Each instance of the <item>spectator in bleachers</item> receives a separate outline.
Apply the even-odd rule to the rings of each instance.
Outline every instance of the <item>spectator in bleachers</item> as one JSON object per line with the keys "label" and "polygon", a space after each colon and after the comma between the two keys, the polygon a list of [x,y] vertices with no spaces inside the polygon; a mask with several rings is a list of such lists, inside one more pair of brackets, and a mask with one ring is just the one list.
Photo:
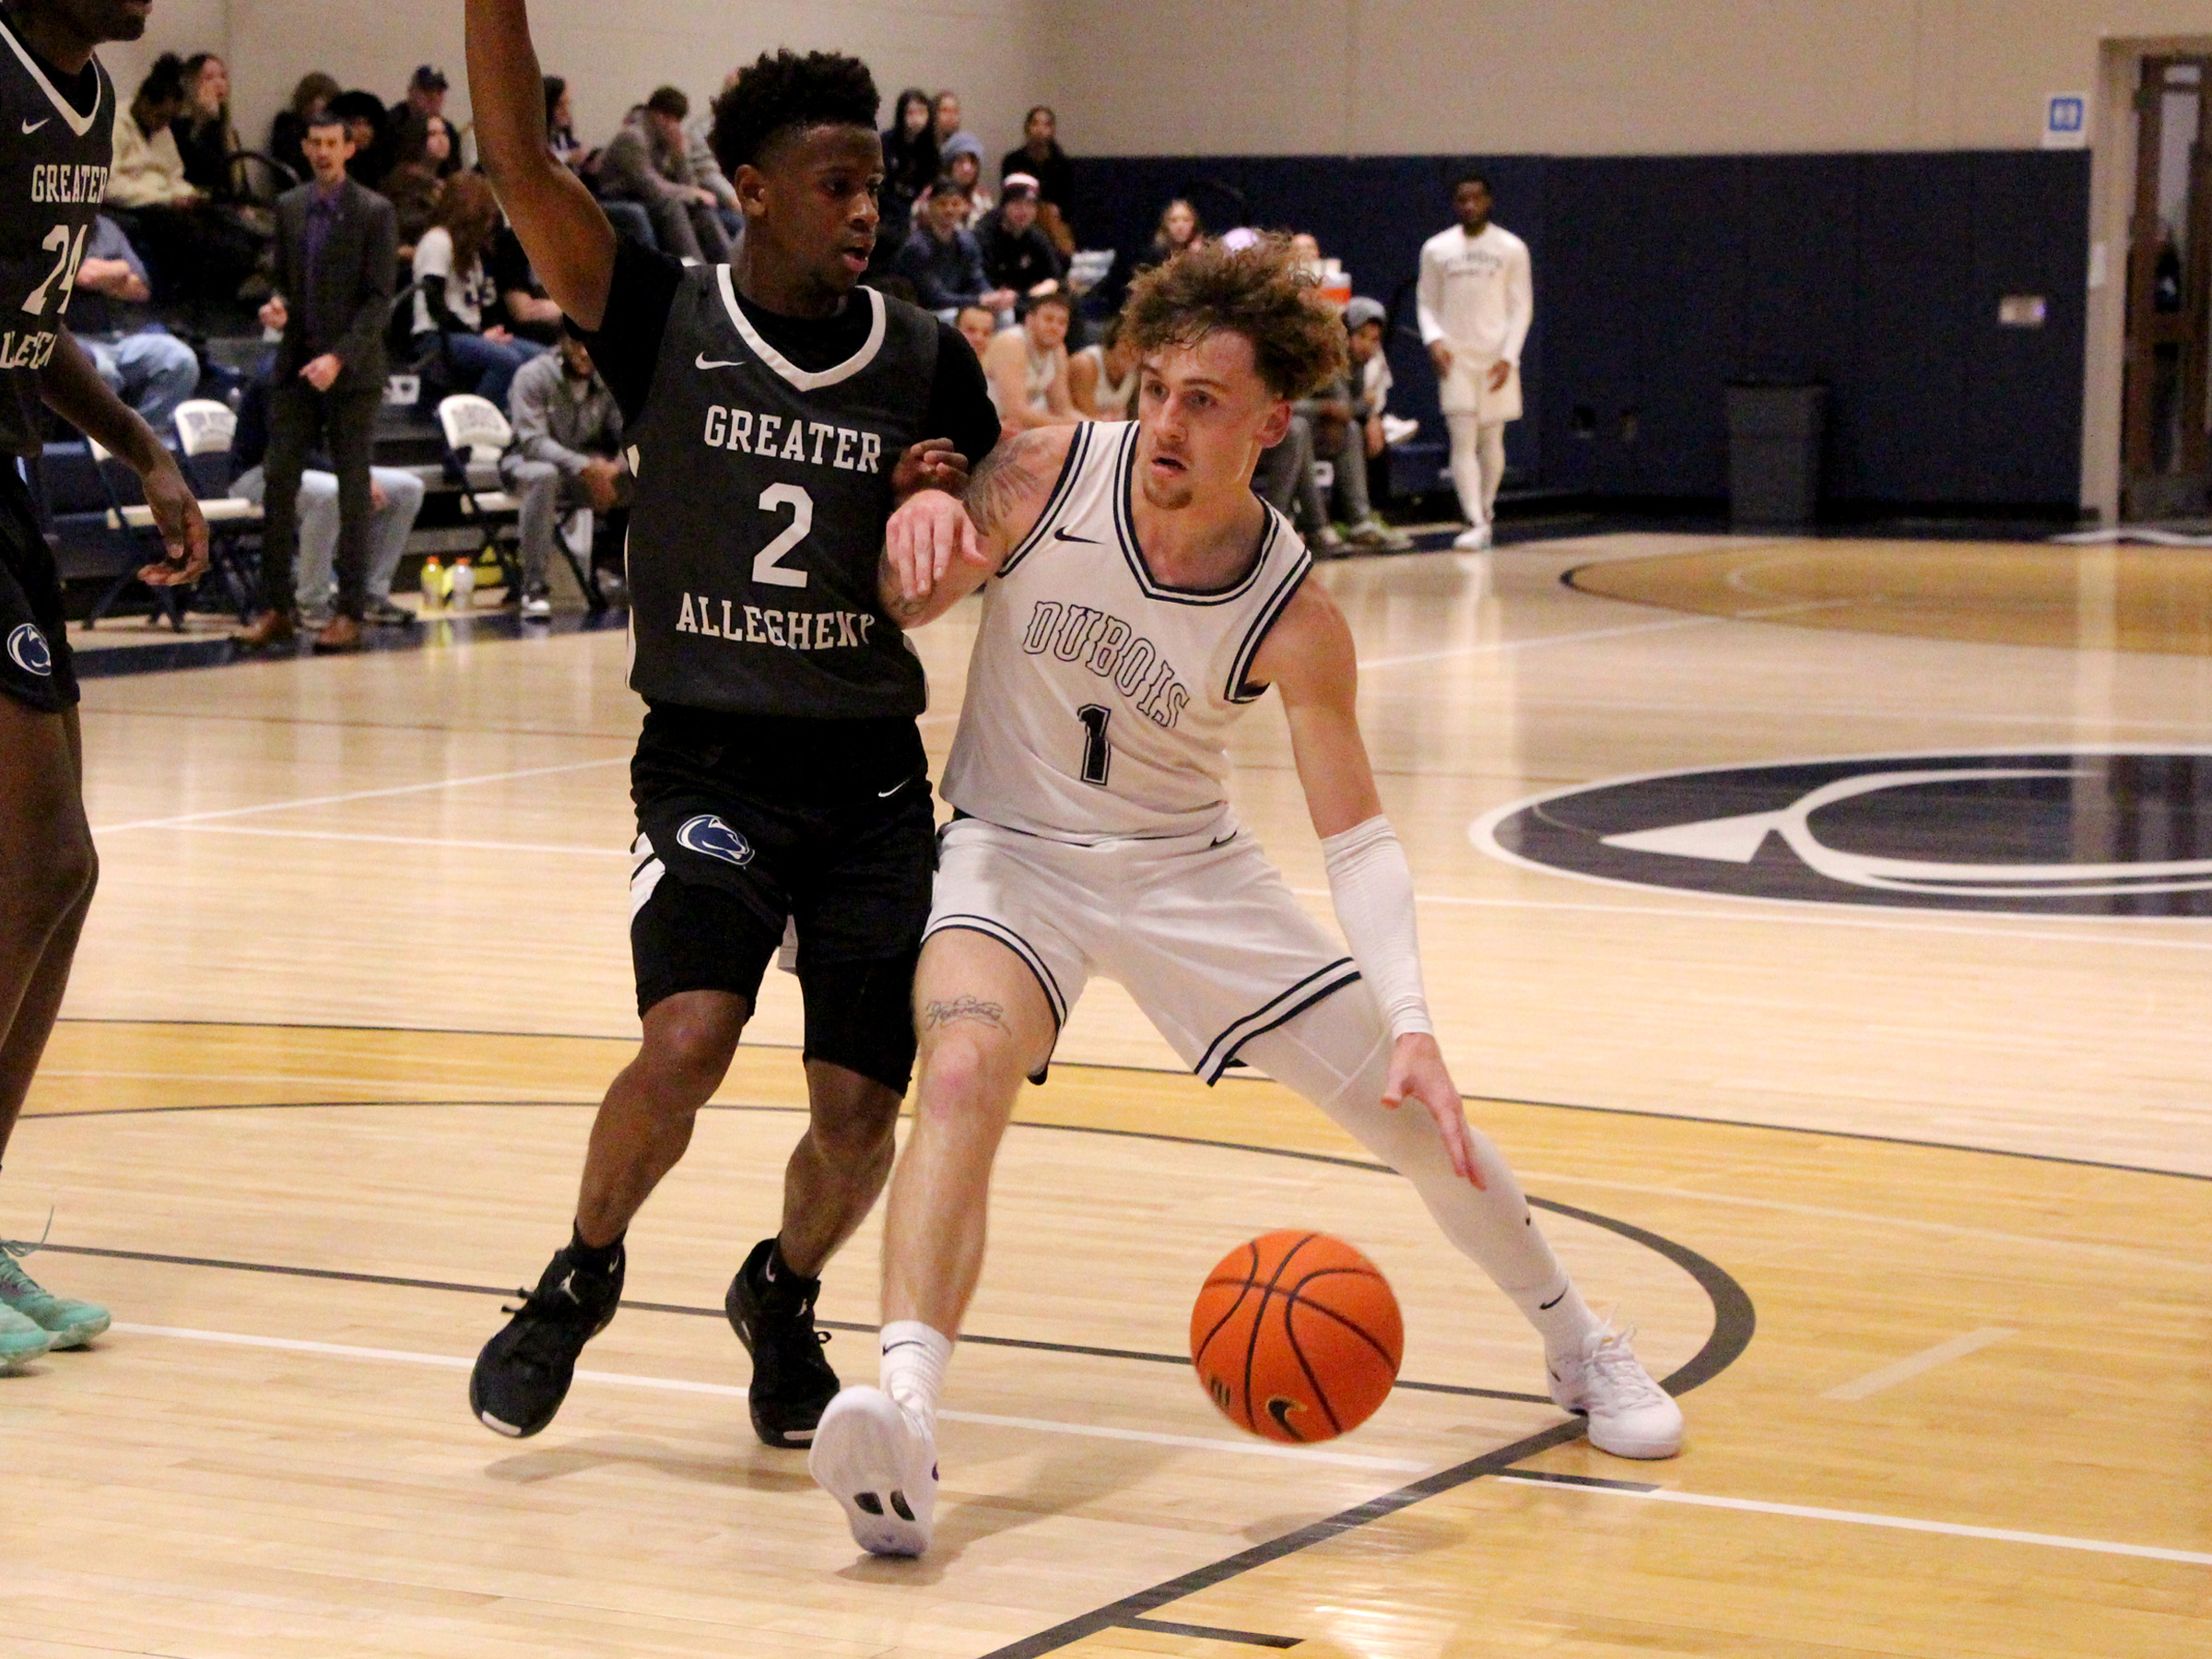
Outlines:
{"label": "spectator in bleachers", "polygon": [[1309,416],[1295,413],[1284,438],[1261,454],[1252,484],[1253,491],[1291,519],[1317,557],[1338,558],[1348,552],[1348,546],[1331,523],[1314,468],[1313,426]]}
{"label": "spectator in bleachers", "polygon": [[230,299],[253,269],[261,250],[260,239],[241,222],[212,209],[206,194],[188,181],[172,124],[188,108],[189,97],[182,59],[164,53],[149,69],[129,108],[117,111],[107,203],[150,265],[158,300],[200,302]]}
{"label": "spectator in bleachers", "polygon": [[890,125],[881,135],[886,175],[879,197],[879,222],[875,264],[888,268],[911,233],[917,207],[940,171],[939,154],[933,128],[933,106],[926,92],[911,87],[900,93]]}
{"label": "spectator in bleachers", "polygon": [[1325,503],[1332,497],[1345,536],[1353,546],[1392,552],[1406,551],[1413,546],[1411,537],[1385,524],[1373,510],[1369,490],[1368,461],[1382,452],[1382,401],[1389,383],[1386,365],[1378,380],[1370,371],[1381,361],[1385,309],[1372,299],[1355,299],[1347,306],[1344,321],[1350,338],[1348,372],[1295,406],[1299,416],[1310,423],[1314,457],[1331,464],[1334,477],[1329,491],[1321,493]]}
{"label": "spectator in bleachers", "polygon": [[304,75],[297,84],[287,108],[273,117],[267,152],[292,173],[295,182],[306,180],[310,171],[301,144],[310,120],[323,112],[342,91],[339,83],[330,75],[318,71]]}
{"label": "spectator in bleachers", "polygon": [[997,313],[1014,305],[1017,296],[1009,289],[992,288],[984,274],[981,252],[974,235],[964,228],[969,204],[964,192],[949,177],[940,177],[932,186],[927,213],[894,261],[894,271],[913,284],[920,305],[950,320],[962,306],[976,304]]}
{"label": "spectator in bleachers", "polygon": [[[334,565],[341,530],[339,481],[330,456],[310,447],[297,494],[298,548],[294,596],[303,625],[322,629],[333,620],[337,593]],[[407,469],[371,465],[370,472],[371,522],[362,620],[371,626],[413,626],[417,615],[391,600],[391,585],[426,495],[423,480]],[[231,449],[232,496],[265,505],[270,363],[264,363],[244,388]]]}
{"label": "spectator in bleachers", "polygon": [[559,516],[582,507],[603,516],[629,501],[633,483],[622,451],[623,416],[609,388],[595,371],[585,345],[572,335],[562,335],[558,349],[523,367],[511,392],[514,442],[500,460],[500,477],[507,489],[519,498],[523,618],[541,619],[552,613],[547,579]]}
{"label": "spectator in bleachers", "polygon": [[582,173],[587,155],[586,149],[575,134],[573,113],[566,78],[559,76],[547,76],[543,79],[548,146],[555,158],[571,171]]}
{"label": "spectator in bleachers", "polygon": [[183,76],[187,97],[183,110],[171,124],[182,158],[184,178],[210,199],[220,202],[235,200],[243,194],[242,182],[233,173],[232,159],[243,147],[230,118],[229,104],[230,86],[225,61],[211,53],[198,53],[184,60]]}
{"label": "spectator in bleachers", "polygon": [[1075,183],[1072,163],[1056,138],[1056,115],[1049,106],[1033,106],[1025,118],[1023,145],[1002,158],[1000,175],[1002,182],[1019,173],[1036,179],[1041,220],[1046,233],[1063,255],[1071,254],[1076,247],[1073,229]]}
{"label": "spectator in bleachers", "polygon": [[[404,99],[387,111],[383,133],[388,149],[386,169],[394,163],[401,152],[418,144],[421,131],[430,121],[441,119],[448,81],[442,71],[426,63],[415,68]],[[447,177],[461,170],[459,159],[450,148],[440,169],[440,177]]]}
{"label": "spectator in bleachers", "polygon": [[1202,241],[1205,234],[1202,222],[1193,204],[1186,199],[1178,197],[1171,201],[1163,210],[1144,263],[1147,266],[1161,265],[1182,252]]}
{"label": "spectator in bleachers", "polygon": [[148,319],[143,308],[151,300],[151,288],[145,265],[115,220],[102,214],[96,221],[78,267],[70,316],[72,331],[90,357],[102,381],[166,441],[173,435],[173,412],[196,391],[201,372],[193,348]]}
{"label": "spectator in bleachers", "polygon": [[1072,302],[1064,292],[1052,292],[1024,303],[1021,324],[994,335],[982,359],[992,399],[1005,427],[1018,431],[1041,427],[1073,424],[1080,418],[1068,392],[1068,356],[1065,344],[1072,318]]}
{"label": "spectator in bleachers", "polygon": [[942,158],[941,171],[959,183],[968,194],[970,202],[970,220],[968,228],[971,229],[996,206],[995,197],[981,183],[983,155],[982,142],[971,134],[962,131],[948,141]]}
{"label": "spectator in bleachers", "polygon": [[504,409],[512,380],[522,365],[545,352],[545,346],[517,337],[494,320],[500,298],[487,265],[499,218],[498,204],[488,182],[478,173],[460,173],[446,181],[430,224],[417,245],[411,272],[418,288],[414,301],[414,339],[418,357],[430,358],[443,335],[443,354],[458,377],[457,390],[471,391]]}
{"label": "spectator in bleachers", "polygon": [[519,238],[502,217],[495,233],[490,263],[492,286],[499,298],[500,324],[519,337],[552,347],[562,334],[562,312],[539,282]]}
{"label": "spectator in bleachers", "polygon": [[714,210],[717,201],[691,174],[683,124],[689,112],[689,100],[679,88],[664,85],[635,112],[602,153],[599,165],[599,194],[609,199],[633,202],[646,209],[658,247],[680,259],[721,263],[728,258],[729,241]]}
{"label": "spectator in bleachers", "polygon": [[1070,356],[1068,377],[1071,401],[1079,414],[1095,420],[1124,421],[1135,418],[1136,396],[1140,381],[1141,359],[1134,347],[1122,339],[1122,318],[1118,314],[1107,322],[1099,341]]}
{"label": "spectator in bleachers", "polygon": [[440,169],[452,151],[451,126],[441,115],[408,128],[401,136],[395,163],[383,181],[380,191],[394,206],[397,220],[400,261],[411,263],[416,247],[431,222],[444,186]]}
{"label": "spectator in bleachers", "polygon": [[262,323],[282,334],[272,368],[261,580],[261,612],[239,637],[247,648],[288,642],[297,630],[295,582],[300,477],[319,436],[326,431],[339,503],[336,613],[315,639],[318,650],[351,651],[361,644],[371,514],[371,453],[384,375],[384,335],[395,265],[396,227],[392,206],[346,175],[352,140],[334,108],[310,125],[305,143],[312,180],[278,198],[275,295],[261,311]]}
{"label": "spectator in bleachers", "polygon": [[959,308],[955,317],[955,326],[973,349],[980,360],[994,336],[999,332],[996,313],[979,305],[967,305]]}
{"label": "spectator in bleachers", "polygon": [[985,278],[992,288],[1033,299],[1060,289],[1066,275],[1058,251],[1039,224],[1036,182],[1025,174],[1013,173],[1005,180],[1003,205],[984,217],[973,230],[982,259]]}
{"label": "spectator in bleachers", "polygon": [[938,91],[933,101],[933,128],[940,157],[952,138],[962,130],[962,113],[960,100],[957,92],[947,88]]}
{"label": "spectator in bleachers", "polygon": [[379,189],[393,161],[388,113],[377,95],[357,88],[339,93],[326,108],[343,122],[353,151],[347,165],[348,177],[367,189]]}

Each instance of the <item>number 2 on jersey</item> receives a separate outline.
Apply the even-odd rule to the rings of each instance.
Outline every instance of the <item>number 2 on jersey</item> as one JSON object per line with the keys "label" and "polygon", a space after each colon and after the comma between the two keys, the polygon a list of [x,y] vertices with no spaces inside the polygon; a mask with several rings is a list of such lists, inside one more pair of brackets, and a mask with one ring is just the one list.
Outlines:
{"label": "number 2 on jersey", "polygon": [[1103,787],[1108,783],[1112,754],[1108,735],[1108,728],[1112,710],[1100,705],[1083,705],[1077,714],[1087,732],[1081,774],[1084,782]]}
{"label": "number 2 on jersey", "polygon": [[22,310],[33,315],[43,315],[51,290],[58,279],[60,283],[58,312],[65,311],[82,258],[88,227],[78,227],[73,240],[69,226],[56,224],[40,244],[42,250],[58,253],[55,265],[45,278],[24,300]]}
{"label": "number 2 on jersey", "polygon": [[755,582],[787,588],[805,588],[809,582],[806,571],[784,567],[779,562],[796,548],[811,531],[815,507],[810,496],[802,487],[788,483],[776,483],[764,489],[758,503],[764,512],[777,512],[789,506],[794,521],[759,552],[753,563],[752,575]]}

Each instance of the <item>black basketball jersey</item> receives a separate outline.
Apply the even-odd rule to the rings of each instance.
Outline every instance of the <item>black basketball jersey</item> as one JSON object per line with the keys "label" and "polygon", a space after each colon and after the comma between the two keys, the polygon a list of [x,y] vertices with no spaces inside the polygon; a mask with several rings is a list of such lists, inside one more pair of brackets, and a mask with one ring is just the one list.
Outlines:
{"label": "black basketball jersey", "polygon": [[863,288],[852,301],[873,308],[866,339],[845,361],[816,372],[798,370],[761,336],[743,313],[727,265],[687,269],[666,320],[650,396],[629,437],[638,488],[628,537],[632,688],[649,700],[743,714],[830,719],[915,716],[926,706],[924,671],[903,635],[879,607],[877,580],[892,496],[892,472],[905,448],[922,439],[939,347],[938,324],[925,312]]}
{"label": "black basketball jersey", "polygon": [[113,88],[103,67],[93,62],[96,91],[90,113],[80,112],[15,32],[5,13],[0,13],[0,452],[27,456],[39,452],[41,423],[36,373],[52,359],[91,229],[103,199],[110,170],[115,110]]}

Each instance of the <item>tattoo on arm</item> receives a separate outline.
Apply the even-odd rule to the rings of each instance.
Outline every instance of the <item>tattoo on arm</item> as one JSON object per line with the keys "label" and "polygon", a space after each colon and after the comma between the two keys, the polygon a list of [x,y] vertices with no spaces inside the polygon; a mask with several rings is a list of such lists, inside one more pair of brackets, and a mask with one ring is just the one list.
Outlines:
{"label": "tattoo on arm", "polygon": [[[997,444],[972,473],[963,500],[979,535],[987,540],[1016,516],[1024,502],[1050,486],[1055,474],[1046,464],[1054,441],[1051,429],[1022,433]],[[1065,441],[1066,429],[1054,429]]]}
{"label": "tattoo on arm", "polygon": [[933,1030],[962,1021],[972,1021],[988,1025],[1004,1031],[1007,1030],[1005,1024],[1003,1005],[980,999],[971,995],[962,995],[949,1000],[931,1001],[924,1005],[921,1025],[924,1030]]}

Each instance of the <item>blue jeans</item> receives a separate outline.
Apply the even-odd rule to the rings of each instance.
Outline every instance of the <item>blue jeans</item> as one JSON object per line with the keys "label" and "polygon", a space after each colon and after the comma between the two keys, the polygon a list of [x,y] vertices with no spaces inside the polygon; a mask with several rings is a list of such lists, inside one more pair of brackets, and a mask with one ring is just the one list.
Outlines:
{"label": "blue jeans", "polygon": [[[446,353],[456,373],[456,390],[471,391],[489,400],[504,412],[512,382],[522,365],[547,350],[543,345],[519,338],[497,343],[478,335],[453,333],[446,337]],[[429,343],[427,336],[418,342],[426,348]]]}
{"label": "blue jeans", "polygon": [[90,340],[82,341],[101,380],[166,442],[175,437],[171,423],[176,408],[196,390],[200,375],[197,359],[190,346],[157,327],[126,335],[112,343]]}

